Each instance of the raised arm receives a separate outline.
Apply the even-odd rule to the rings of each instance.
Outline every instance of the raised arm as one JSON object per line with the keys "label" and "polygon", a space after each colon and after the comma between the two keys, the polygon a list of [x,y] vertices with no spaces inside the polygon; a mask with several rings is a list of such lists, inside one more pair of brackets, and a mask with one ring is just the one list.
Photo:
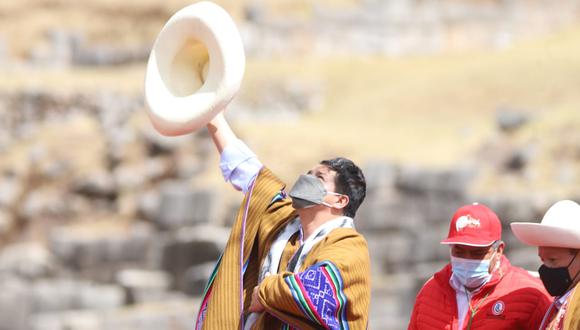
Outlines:
{"label": "raised arm", "polygon": [[262,167],[262,163],[258,159],[256,155],[238,138],[232,130],[224,117],[223,113],[220,113],[210,121],[207,125],[208,130],[215,145],[220,155],[220,169],[225,180],[233,185],[235,189],[240,190],[246,193]]}
{"label": "raised arm", "polygon": [[215,145],[218,151],[221,155],[224,149],[229,145],[236,142],[238,139],[227,122],[222,112],[220,112],[217,116],[212,119],[207,125],[208,130]]}

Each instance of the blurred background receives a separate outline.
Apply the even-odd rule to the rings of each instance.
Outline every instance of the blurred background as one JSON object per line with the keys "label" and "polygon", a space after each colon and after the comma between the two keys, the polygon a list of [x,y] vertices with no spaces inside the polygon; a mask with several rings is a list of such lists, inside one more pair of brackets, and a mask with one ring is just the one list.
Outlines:
{"label": "blurred background", "polygon": [[[338,156],[350,157],[364,169],[368,184],[367,199],[357,215],[356,225],[369,241],[373,265],[371,329],[405,329],[416,292],[424,281],[448,261],[448,248],[437,243],[446,235],[451,214],[461,205],[477,201],[489,205],[503,220],[507,254],[513,263],[534,271],[539,264],[535,249],[523,246],[510,234],[510,221],[539,221],[549,205],[560,199],[580,200],[580,0],[247,0],[217,1],[231,13],[240,28],[248,58],[243,87],[225,114],[240,137],[257,153],[262,161],[288,183],[322,159]],[[37,329],[192,329],[204,284],[225,244],[234,214],[243,197],[221,179],[217,154],[205,129],[179,138],[163,138],[153,130],[145,114],[143,95],[145,64],[157,33],[173,13],[191,2],[178,0],[5,0],[0,3],[0,330]]]}

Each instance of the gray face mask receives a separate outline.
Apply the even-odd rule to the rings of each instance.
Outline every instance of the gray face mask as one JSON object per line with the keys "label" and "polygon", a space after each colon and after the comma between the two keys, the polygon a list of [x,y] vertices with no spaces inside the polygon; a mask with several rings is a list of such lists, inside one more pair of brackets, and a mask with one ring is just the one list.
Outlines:
{"label": "gray face mask", "polygon": [[317,205],[324,205],[328,207],[333,207],[322,200],[327,194],[342,195],[337,193],[327,191],[321,181],[313,175],[300,175],[296,182],[288,194],[292,199],[292,204],[295,209],[300,209],[310,207]]}

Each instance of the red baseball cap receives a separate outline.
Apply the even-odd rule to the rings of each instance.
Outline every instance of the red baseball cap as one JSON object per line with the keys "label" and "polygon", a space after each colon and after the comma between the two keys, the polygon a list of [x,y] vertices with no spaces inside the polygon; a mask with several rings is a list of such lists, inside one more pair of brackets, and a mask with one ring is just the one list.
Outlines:
{"label": "red baseball cap", "polygon": [[475,203],[463,206],[456,211],[451,220],[447,239],[441,241],[441,244],[458,244],[472,246],[489,246],[494,242],[501,239],[501,234],[502,230],[500,221],[496,214],[489,208],[482,204]]}

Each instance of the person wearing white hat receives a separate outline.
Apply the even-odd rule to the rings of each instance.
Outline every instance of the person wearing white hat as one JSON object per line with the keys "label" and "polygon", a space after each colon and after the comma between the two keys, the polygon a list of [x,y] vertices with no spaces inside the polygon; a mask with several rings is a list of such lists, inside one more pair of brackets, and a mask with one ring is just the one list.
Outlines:
{"label": "person wearing white hat", "polygon": [[366,239],[354,229],[353,217],[366,195],[366,182],[361,170],[352,161],[340,157],[322,161],[298,178],[292,189],[286,192],[286,185],[258,160],[256,156],[231,130],[222,113],[239,88],[244,71],[245,57],[241,39],[232,19],[225,10],[212,2],[200,1],[183,8],[171,17],[158,36],[149,58],[145,82],[145,93],[149,115],[154,128],[163,135],[172,136],[187,134],[206,125],[221,157],[220,166],[224,178],[246,195],[238,212],[226,247],[209,279],[198,314],[195,329],[225,330],[236,329],[366,329],[370,302],[370,259]]}
{"label": "person wearing white hat", "polygon": [[543,264],[538,271],[541,279],[546,289],[555,299],[544,317],[540,330],[548,329],[553,330],[580,330],[580,291],[578,283],[580,282],[580,205],[570,200],[562,200],[550,207],[544,216],[540,223],[515,222],[511,224],[512,231],[519,240],[526,244],[538,247],[538,254]]}

